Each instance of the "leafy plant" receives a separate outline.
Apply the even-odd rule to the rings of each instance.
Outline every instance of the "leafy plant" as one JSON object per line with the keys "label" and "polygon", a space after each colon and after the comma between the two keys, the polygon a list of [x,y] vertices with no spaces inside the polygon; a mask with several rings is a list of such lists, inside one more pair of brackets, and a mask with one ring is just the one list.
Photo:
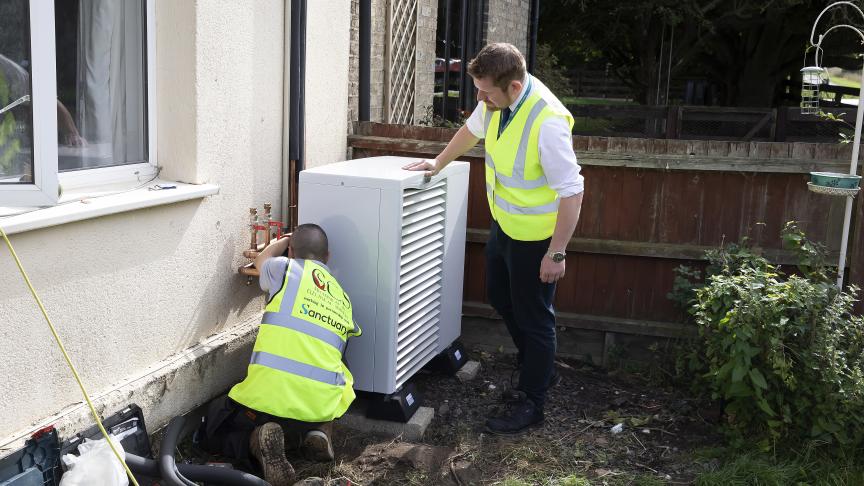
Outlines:
{"label": "leafy plant", "polygon": [[735,439],[753,438],[766,450],[778,441],[814,438],[844,444],[861,444],[864,440],[864,319],[851,314],[858,288],[852,288],[851,293],[841,292],[832,284],[832,272],[825,263],[825,248],[809,240],[793,222],[783,229],[783,242],[797,254],[801,275],[783,275],[778,268],[742,245],[712,252],[706,281],[694,283],[691,313],[698,328],[698,338],[689,356],[690,370],[696,373],[695,388],[724,403],[726,416],[725,430]]}
{"label": "leafy plant", "polygon": [[[0,175],[6,174],[10,171],[12,162],[20,151],[20,141],[14,135],[16,121],[11,110],[0,116]],[[12,101],[10,98],[10,87],[2,71],[0,71],[0,108],[7,106]]]}
{"label": "leafy plant", "polygon": [[[423,116],[417,120],[417,124],[423,126],[447,128],[459,128],[464,124],[467,119],[469,114],[462,112],[459,113],[459,119],[454,122],[434,113],[433,105],[425,105],[425,112]],[[456,103],[455,99],[451,102]]]}
{"label": "leafy plant", "polygon": [[572,96],[574,92],[570,80],[570,76],[566,69],[560,65],[558,58],[553,52],[552,47],[548,44],[541,44],[537,46],[536,63],[536,73],[538,78],[559,98]]}
{"label": "leafy plant", "polygon": [[838,113],[836,114],[819,110],[817,116],[821,119],[834,122],[840,125],[839,131],[840,143],[845,144],[852,143],[854,140],[854,125],[844,119],[845,113]]}

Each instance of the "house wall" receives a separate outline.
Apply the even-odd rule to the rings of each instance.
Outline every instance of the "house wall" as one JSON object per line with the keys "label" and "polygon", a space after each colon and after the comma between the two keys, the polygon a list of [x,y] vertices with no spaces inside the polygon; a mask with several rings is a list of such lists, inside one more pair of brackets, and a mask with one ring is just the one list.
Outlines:
{"label": "house wall", "polygon": [[308,2],[307,31],[306,100],[305,120],[306,140],[306,167],[314,167],[346,159],[347,146],[349,81],[349,55],[351,15],[351,4],[344,0],[316,0]]}
{"label": "house wall", "polygon": [[[187,182],[218,184],[220,194],[201,199],[129,212],[15,234],[10,237],[101,414],[110,414],[133,402],[143,407],[149,430],[157,430],[171,417],[201,405],[243,377],[263,304],[261,292],[236,273],[248,241],[248,208],[271,201],[278,208],[281,191],[285,38],[284,0],[199,0],[195,2],[157,1],[157,82],[158,158],[165,178]],[[53,422],[63,436],[93,425],[79,391],[4,245],[0,245],[0,390],[0,450],[11,447],[37,427]],[[338,0],[309,2],[306,151],[312,163],[322,164],[345,152],[349,10]],[[337,113],[342,123],[324,124],[322,106]],[[315,65],[327,58],[326,69]]]}

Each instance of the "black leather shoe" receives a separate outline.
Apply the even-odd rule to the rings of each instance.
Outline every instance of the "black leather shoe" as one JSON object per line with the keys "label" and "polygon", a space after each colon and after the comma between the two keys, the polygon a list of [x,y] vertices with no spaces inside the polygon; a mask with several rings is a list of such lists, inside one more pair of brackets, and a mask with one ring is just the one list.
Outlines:
{"label": "black leather shoe", "polygon": [[[520,401],[525,394],[519,390],[517,386],[513,385],[514,381],[511,376],[511,388],[507,389],[503,391],[500,398],[503,403],[512,403]],[[555,387],[561,383],[562,379],[560,374],[555,370],[550,381],[549,389]]]}
{"label": "black leather shoe", "polygon": [[499,417],[489,418],[486,422],[486,431],[493,434],[500,435],[514,435],[522,433],[535,426],[542,424],[545,418],[542,410],[536,407],[530,399],[524,398],[518,402],[511,404],[508,412]]}

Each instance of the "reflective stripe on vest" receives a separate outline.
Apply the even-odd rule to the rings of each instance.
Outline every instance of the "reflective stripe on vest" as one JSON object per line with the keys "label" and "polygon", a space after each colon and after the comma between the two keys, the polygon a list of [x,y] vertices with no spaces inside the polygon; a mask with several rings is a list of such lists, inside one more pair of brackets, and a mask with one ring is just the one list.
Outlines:
{"label": "reflective stripe on vest", "polygon": [[487,197],[494,197],[494,201],[496,205],[505,211],[512,214],[529,215],[538,215],[558,212],[559,200],[544,205],[527,207],[515,205],[494,194],[493,190],[489,184],[486,184]]}
{"label": "reflective stripe on vest", "polygon": [[264,352],[254,352],[249,363],[259,365],[293,374],[329,385],[341,386],[345,384],[345,379],[343,374],[330,371],[315,367],[298,361]]}
{"label": "reflective stripe on vest", "polygon": [[[342,354],[346,346],[346,341],[336,334],[312,323],[306,322],[281,313],[266,312],[261,323],[287,328],[300,333],[308,335],[334,347]],[[293,308],[293,299],[291,299],[291,305]]]}

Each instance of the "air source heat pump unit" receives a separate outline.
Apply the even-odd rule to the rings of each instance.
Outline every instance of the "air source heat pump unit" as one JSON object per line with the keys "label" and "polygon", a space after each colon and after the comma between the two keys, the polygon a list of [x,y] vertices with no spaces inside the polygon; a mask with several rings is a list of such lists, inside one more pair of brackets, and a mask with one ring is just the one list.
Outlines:
{"label": "air source heat pump unit", "polygon": [[328,266],[352,299],[355,320],[363,331],[362,336],[349,340],[346,359],[355,379],[355,389],[374,393],[391,394],[398,390],[422,367],[452,344],[460,336],[469,166],[464,162],[454,162],[426,183],[423,172],[403,171],[403,165],[419,160],[401,157],[375,157],[347,161],[301,171],[299,187],[299,223],[317,223],[327,232],[331,255]]}

